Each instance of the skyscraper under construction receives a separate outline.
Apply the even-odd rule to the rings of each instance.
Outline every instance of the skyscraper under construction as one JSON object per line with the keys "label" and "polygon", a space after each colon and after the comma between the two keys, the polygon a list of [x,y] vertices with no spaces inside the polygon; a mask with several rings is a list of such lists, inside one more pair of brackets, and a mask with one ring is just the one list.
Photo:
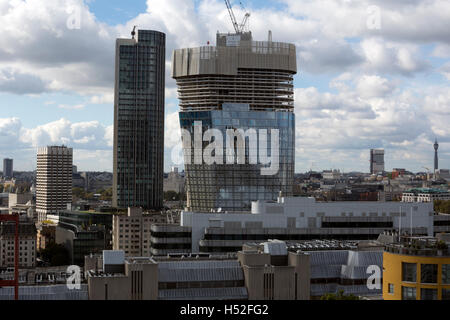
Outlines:
{"label": "skyscraper under construction", "polygon": [[[181,128],[195,136],[195,126],[201,122],[202,134],[209,129],[218,129],[226,136],[226,130],[244,130],[255,129],[258,133],[258,145],[251,146],[249,137],[245,136],[245,163],[225,164],[198,162],[195,158],[195,139],[183,141],[186,175],[187,209],[206,212],[215,211],[248,211],[253,200],[275,200],[281,192],[285,196],[291,195],[293,186],[295,138],[294,93],[293,76],[297,73],[296,50],[294,44],[273,42],[270,35],[268,41],[253,41],[251,32],[237,32],[233,34],[217,34],[216,46],[180,49],[174,51],[172,61],[172,77],[177,81],[180,110],[179,116]],[[256,147],[259,157],[264,148],[263,140],[267,140],[267,154],[272,155],[272,161],[278,161],[278,171],[268,175],[262,174],[261,168],[267,168],[268,164],[248,162],[252,149]],[[278,130],[278,146],[273,143],[274,130]],[[223,155],[225,163],[227,152],[224,147]],[[212,141],[203,141],[203,147]]]}

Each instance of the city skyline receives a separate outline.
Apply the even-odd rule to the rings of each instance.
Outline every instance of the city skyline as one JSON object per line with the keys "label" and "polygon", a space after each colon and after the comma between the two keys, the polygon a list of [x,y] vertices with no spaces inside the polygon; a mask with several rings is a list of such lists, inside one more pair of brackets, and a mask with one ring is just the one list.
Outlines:
{"label": "city skyline", "polygon": [[[296,43],[298,63],[302,73],[294,77],[296,126],[296,172],[337,168],[346,171],[368,171],[369,160],[368,149],[385,148],[386,171],[398,167],[417,172],[433,166],[433,144],[436,137],[439,142],[439,168],[450,168],[450,132],[447,124],[450,120],[450,97],[448,87],[450,64],[450,46],[446,23],[450,10],[443,9],[449,3],[416,1],[406,4],[390,4],[383,1],[362,1],[357,4],[347,1],[302,2],[286,0],[282,1],[248,1],[244,4],[251,13],[250,28],[256,39],[266,39],[269,28],[277,40]],[[0,51],[0,94],[5,104],[0,120],[0,158],[13,158],[16,171],[34,170],[36,166],[34,155],[38,147],[63,143],[74,149],[74,162],[81,171],[112,171],[113,94],[114,78],[114,42],[117,37],[129,37],[133,24],[142,29],[158,30],[167,33],[166,68],[166,85],[165,172],[169,171],[171,149],[179,142],[178,105],[175,83],[169,76],[171,51],[176,48],[206,45],[207,41],[213,42],[216,30],[222,32],[233,31],[227,12],[221,1],[136,1],[131,5],[96,0],[91,2],[56,0],[44,2],[7,4],[0,6],[0,16],[13,24],[12,17],[17,14],[25,27],[15,34],[4,31],[9,51]],[[37,17],[31,14],[37,3],[42,11],[54,13]],[[236,0],[233,4],[239,20],[244,15]],[[9,38],[33,37],[37,40],[24,43]],[[434,21],[434,28],[420,28],[426,21]],[[399,22],[394,22],[393,16],[401,12]],[[427,15],[419,15],[420,9],[427,9]],[[47,29],[35,26],[50,25]]]}

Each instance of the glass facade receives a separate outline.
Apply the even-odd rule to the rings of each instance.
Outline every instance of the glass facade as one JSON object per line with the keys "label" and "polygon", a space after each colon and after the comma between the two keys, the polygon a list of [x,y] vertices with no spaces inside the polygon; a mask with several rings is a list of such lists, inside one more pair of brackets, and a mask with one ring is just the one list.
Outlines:
{"label": "glass facade", "polygon": [[[294,167],[295,114],[291,112],[261,111],[250,110],[249,104],[224,104],[221,110],[183,112],[179,113],[181,128],[187,130],[192,138],[190,146],[183,143],[185,158],[186,178],[186,186],[188,201],[188,209],[196,211],[208,211],[220,208],[224,211],[247,211],[251,209],[251,201],[260,200],[276,200],[280,191],[286,196],[292,195]],[[202,134],[209,129],[218,129],[223,134],[223,164],[207,164],[203,161],[199,164],[195,163],[194,154],[194,124],[201,120]],[[245,164],[238,164],[236,160],[231,164],[227,164],[226,157],[226,137],[228,129],[241,129],[245,131],[253,128],[258,134],[258,142],[251,145],[249,137],[245,137]],[[260,157],[261,153],[260,143],[262,138],[259,132],[267,129],[267,154],[269,158],[273,155],[271,141],[271,129],[279,129],[279,157],[271,160],[279,163],[278,171],[272,175],[263,175],[260,169],[270,167],[270,164],[263,164],[258,160],[256,164],[251,164],[249,155],[254,152]],[[203,151],[212,142],[208,140],[202,143]],[[186,159],[190,156],[190,164]],[[190,147],[190,151],[185,149]]]}
{"label": "glass facade", "polygon": [[421,288],[421,300],[437,300],[437,289],[435,289]]}
{"label": "glass facade", "polygon": [[402,265],[402,281],[412,282],[416,282],[417,280],[417,264],[413,263],[407,263],[403,262]]}
{"label": "glass facade", "polygon": [[450,264],[443,264],[442,267],[442,284],[450,284]]}
{"label": "glass facade", "polygon": [[436,264],[421,264],[421,283],[437,283],[438,269],[438,265]]}
{"label": "glass facade", "polygon": [[118,39],[116,51],[116,68],[114,134],[114,159],[113,206],[121,208],[132,207],[142,207],[146,209],[162,208],[163,184],[164,121],[165,60],[165,34],[157,31],[137,30],[137,40],[127,39]]}
{"label": "glass facade", "polygon": [[402,287],[402,300],[417,300],[416,295],[416,288],[410,287]]}

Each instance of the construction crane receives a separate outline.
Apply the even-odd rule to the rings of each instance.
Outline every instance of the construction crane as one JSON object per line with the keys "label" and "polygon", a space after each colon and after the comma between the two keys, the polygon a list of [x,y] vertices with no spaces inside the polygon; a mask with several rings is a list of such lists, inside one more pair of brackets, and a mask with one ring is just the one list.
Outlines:
{"label": "construction crane", "polygon": [[[244,17],[242,22],[239,25],[234,14],[231,4],[229,0],[225,0],[225,3],[227,7],[232,23],[236,33],[239,34],[240,34],[245,31],[244,30],[250,16],[250,13],[247,12]],[[245,9],[241,2],[240,3],[242,8],[245,12]]]}

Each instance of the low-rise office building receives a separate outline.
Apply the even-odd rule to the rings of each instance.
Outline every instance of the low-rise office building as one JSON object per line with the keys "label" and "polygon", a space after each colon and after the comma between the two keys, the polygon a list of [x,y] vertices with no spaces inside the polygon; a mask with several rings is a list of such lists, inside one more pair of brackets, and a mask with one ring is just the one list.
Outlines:
{"label": "low-rise office building", "polygon": [[151,255],[159,256],[174,253],[190,253],[192,245],[192,239],[191,235],[192,227],[184,227],[176,225],[160,224],[152,224],[150,228],[151,235],[150,242],[150,251]]}
{"label": "low-rise office building", "polygon": [[450,300],[450,252],[448,248],[449,239],[444,240],[428,237],[402,237],[400,242],[387,245],[383,255],[383,300]]}
{"label": "low-rise office building", "polygon": [[402,198],[402,202],[432,202],[436,200],[450,200],[450,192],[443,190],[439,189],[427,188],[420,188],[416,189],[411,189],[403,193]]}
{"label": "low-rise office building", "polygon": [[102,252],[103,250],[110,249],[110,246],[108,240],[107,232],[103,226],[90,226],[84,229],[83,229],[73,225],[71,226],[57,226],[55,233],[55,240],[57,244],[63,244],[69,252],[70,263],[79,266],[83,266],[85,256],[91,254],[97,254]]}
{"label": "low-rise office building", "polygon": [[278,239],[286,241],[296,241],[322,239],[347,240],[374,240],[385,231],[403,229],[412,229],[414,235],[433,235],[433,203],[415,203],[381,202],[370,201],[364,202],[317,202],[314,198],[294,197],[279,197],[278,202],[266,201],[257,201],[252,203],[252,213],[223,213],[181,212],[181,227],[191,227],[192,233],[192,245],[191,252],[237,252],[244,243],[251,241],[266,241],[270,239]]}
{"label": "low-rise office building", "polygon": [[[169,238],[190,238],[190,229],[181,227],[176,225],[168,224],[170,213],[150,212],[145,212],[140,208],[128,208],[127,214],[115,214],[113,217],[112,240],[112,246],[114,250],[123,250],[127,257],[137,256],[144,257],[148,257],[156,253],[159,254],[165,254],[173,252],[187,252],[183,249],[187,240],[171,239]],[[156,231],[156,239],[151,239],[151,227],[156,224],[165,224],[165,226]],[[151,250],[152,240],[155,245],[154,248],[155,253]],[[162,253],[158,251],[163,249]],[[181,249],[179,250],[171,250],[173,249]]]}

